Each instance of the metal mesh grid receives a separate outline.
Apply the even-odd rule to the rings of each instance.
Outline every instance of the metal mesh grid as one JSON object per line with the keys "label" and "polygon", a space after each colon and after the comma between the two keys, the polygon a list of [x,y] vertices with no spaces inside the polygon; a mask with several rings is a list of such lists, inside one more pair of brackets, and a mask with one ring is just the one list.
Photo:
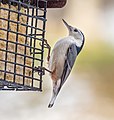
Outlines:
{"label": "metal mesh grid", "polygon": [[41,67],[43,66],[43,62],[44,42],[45,31],[46,15],[46,10],[47,4],[46,0],[41,0],[39,1],[42,1],[44,6],[43,8],[38,8],[39,0],[38,0],[37,1],[35,6],[34,6],[30,4],[30,0],[27,1],[27,4],[25,0],[8,0],[6,4],[3,4],[5,0],[0,0],[0,24],[2,24],[0,27],[0,45],[1,43],[0,50],[0,61],[0,90],[24,90],[41,91],[42,89],[42,71],[41,69],[37,69],[39,73],[35,73],[36,69],[35,66],[39,66]]}

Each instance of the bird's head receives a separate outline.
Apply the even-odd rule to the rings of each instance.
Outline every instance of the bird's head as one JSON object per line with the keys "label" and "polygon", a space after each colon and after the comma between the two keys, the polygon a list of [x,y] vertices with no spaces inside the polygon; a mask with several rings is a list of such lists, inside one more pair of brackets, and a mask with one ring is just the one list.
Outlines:
{"label": "bird's head", "polygon": [[84,41],[84,36],[82,32],[78,29],[69,25],[64,19],[62,19],[65,25],[68,29],[69,33],[69,35],[74,37],[77,41],[79,41],[83,43]]}

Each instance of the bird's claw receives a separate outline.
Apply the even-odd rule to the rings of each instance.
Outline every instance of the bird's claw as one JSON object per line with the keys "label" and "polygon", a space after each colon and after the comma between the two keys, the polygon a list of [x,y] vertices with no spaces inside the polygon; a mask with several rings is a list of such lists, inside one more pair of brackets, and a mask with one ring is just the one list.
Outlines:
{"label": "bird's claw", "polygon": [[[48,53],[47,60],[48,62],[50,58],[50,54],[51,48],[46,39],[44,40],[45,44],[44,42],[44,48],[47,48],[48,49]],[[39,43],[40,46],[43,46],[41,45],[43,44]]]}
{"label": "bird's claw", "polygon": [[42,75],[40,74],[45,75],[45,70],[41,67],[39,66],[34,68],[34,72],[38,72],[38,75]]}
{"label": "bird's claw", "polygon": [[[44,44],[43,44],[45,49],[46,47],[48,49],[48,53],[47,60],[49,63],[50,55],[51,48],[46,39],[44,39]],[[38,36],[42,34],[28,34],[33,36],[36,35]],[[42,53],[40,52],[35,52],[34,54],[40,54]],[[41,42],[39,44],[42,48],[42,42]],[[34,52],[30,52],[30,54],[33,54],[33,53]]]}
{"label": "bird's claw", "polygon": [[42,75],[40,74],[45,75],[45,71],[50,72],[48,73],[53,73],[51,71],[44,67],[39,66],[34,68],[34,72],[38,72],[39,75]]}

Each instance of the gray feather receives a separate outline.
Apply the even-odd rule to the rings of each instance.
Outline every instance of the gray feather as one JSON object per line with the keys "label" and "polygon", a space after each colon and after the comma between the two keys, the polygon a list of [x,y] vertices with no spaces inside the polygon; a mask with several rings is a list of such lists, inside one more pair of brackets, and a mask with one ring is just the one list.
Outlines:
{"label": "gray feather", "polygon": [[66,59],[64,65],[63,74],[62,72],[61,80],[60,87],[58,91],[59,92],[62,86],[68,77],[71,71],[77,56],[77,49],[75,44],[71,44],[73,45],[70,45],[67,51],[66,55]]}

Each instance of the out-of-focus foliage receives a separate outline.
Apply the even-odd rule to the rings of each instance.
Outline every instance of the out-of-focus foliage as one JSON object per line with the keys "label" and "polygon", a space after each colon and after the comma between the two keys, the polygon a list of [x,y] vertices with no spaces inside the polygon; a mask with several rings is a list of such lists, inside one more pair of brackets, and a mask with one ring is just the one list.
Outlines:
{"label": "out-of-focus foliage", "polygon": [[[84,68],[82,69],[88,69],[90,66],[94,71],[94,69],[99,70],[103,69],[107,70],[108,73],[109,69],[114,67],[114,53],[113,55],[114,48],[112,46],[108,45],[107,44],[105,41],[97,40],[96,41],[94,44],[90,44],[87,46],[85,45],[85,46],[83,50],[78,59],[78,64],[82,67]],[[90,41],[87,41],[86,41],[86,43]]]}

